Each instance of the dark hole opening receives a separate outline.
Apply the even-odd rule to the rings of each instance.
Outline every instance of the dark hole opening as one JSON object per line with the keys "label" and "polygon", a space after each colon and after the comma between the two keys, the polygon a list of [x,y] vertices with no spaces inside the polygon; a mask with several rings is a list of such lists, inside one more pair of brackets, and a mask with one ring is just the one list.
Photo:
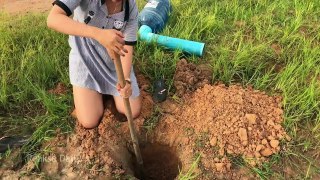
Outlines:
{"label": "dark hole opening", "polygon": [[[176,154],[176,152],[174,148],[164,145],[147,143],[147,144],[140,146],[141,153],[143,161],[144,167],[144,177],[139,177],[138,169],[136,164],[134,164],[134,169],[136,177],[143,180],[173,180],[178,176],[179,172],[179,167],[181,170],[182,166],[181,162],[179,159]],[[136,162],[135,158],[132,162]]]}

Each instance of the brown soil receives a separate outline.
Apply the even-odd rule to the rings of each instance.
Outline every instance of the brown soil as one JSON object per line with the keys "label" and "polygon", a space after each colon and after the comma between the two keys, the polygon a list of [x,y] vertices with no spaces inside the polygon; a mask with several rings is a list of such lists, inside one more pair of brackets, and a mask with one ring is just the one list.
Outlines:
{"label": "brown soil", "polygon": [[174,85],[176,89],[176,93],[178,97],[187,96],[192,92],[199,88],[204,86],[206,84],[210,84],[212,79],[212,72],[210,67],[211,66],[206,64],[196,65],[192,63],[188,63],[185,59],[181,59],[177,64],[176,72],[174,78]]}
{"label": "brown soil", "polygon": [[[252,166],[258,165],[267,160],[267,157],[280,151],[279,142],[286,139],[290,139],[284,131],[281,125],[283,113],[281,106],[281,98],[268,96],[261,92],[249,88],[245,89],[235,85],[229,87],[222,84],[216,86],[206,85],[199,89],[182,104],[167,101],[163,108],[166,113],[163,118],[159,126],[156,130],[153,138],[161,142],[170,142],[175,146],[181,147],[185,154],[179,159],[190,159],[191,156],[199,152],[203,157],[201,161],[204,170],[212,172],[223,172],[232,171],[231,163],[227,156],[240,156]],[[183,160],[182,167],[187,166]]]}
{"label": "brown soil", "polygon": [[273,43],[271,46],[271,47],[274,51],[276,55],[281,55],[282,51],[282,49],[280,45],[276,43]]}
{"label": "brown soil", "polygon": [[0,12],[4,11],[5,12],[16,15],[16,14],[34,12],[47,12],[52,6],[52,4],[53,0],[0,0]]}
{"label": "brown soil", "polygon": [[66,94],[67,90],[67,88],[63,83],[59,82],[54,89],[52,89],[48,90],[48,92],[55,95],[59,95]]}
{"label": "brown soil", "polygon": [[[267,161],[270,155],[277,153],[281,150],[281,141],[291,140],[281,125],[283,119],[282,98],[277,96],[268,96],[263,92],[249,88],[243,88],[237,85],[226,86],[222,84],[209,85],[210,79],[206,78],[211,73],[207,67],[200,71],[198,67],[183,60],[178,65],[175,77],[177,90],[183,92],[183,98],[178,102],[169,99],[161,104],[162,116],[157,126],[151,133],[145,134],[143,126],[145,119],[151,116],[154,104],[150,95],[145,91],[151,83],[141,75],[137,76],[140,86],[143,103],[142,115],[134,121],[138,134],[148,179],[174,179],[179,173],[179,168],[184,174],[188,171],[198,154],[202,156],[195,173],[199,174],[198,179],[257,179],[245,169],[235,166],[230,159],[240,157],[251,166],[260,166],[262,162]],[[68,137],[60,134],[50,145],[53,149],[52,153],[43,159],[50,159],[41,163],[41,171],[52,177],[74,179],[79,175],[86,179],[92,178],[123,177],[134,176],[134,161],[132,144],[128,127],[128,123],[120,123],[112,112],[109,103],[104,119],[96,129],[86,130],[77,124],[74,134]],[[22,170],[27,171],[34,168],[27,168],[23,167]],[[6,175],[14,172],[6,170]],[[200,86],[197,90],[191,86]]]}

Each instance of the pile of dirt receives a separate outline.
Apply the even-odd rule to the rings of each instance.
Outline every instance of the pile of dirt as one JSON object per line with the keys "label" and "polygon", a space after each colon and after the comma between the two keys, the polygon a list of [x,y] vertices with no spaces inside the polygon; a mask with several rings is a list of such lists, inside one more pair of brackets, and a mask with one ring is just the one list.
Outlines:
{"label": "pile of dirt", "polygon": [[[179,102],[168,100],[162,104],[164,114],[158,126],[155,130],[151,139],[158,142],[172,146],[177,147],[177,152],[182,162],[182,167],[189,167],[194,161],[195,154],[200,154],[202,158],[200,163],[200,167],[201,174],[206,174],[205,180],[219,176],[223,176],[222,178],[240,178],[244,175],[240,172],[234,172],[230,157],[242,157],[245,162],[251,166],[260,166],[263,162],[267,161],[269,156],[277,153],[281,150],[280,141],[290,141],[290,137],[286,133],[281,125],[283,121],[282,98],[278,96],[269,96],[262,92],[249,87],[245,89],[238,85],[232,85],[228,87],[223,84],[211,85],[206,85],[208,81],[204,81],[205,85],[198,83],[203,87],[198,89],[188,97],[186,96]],[[194,85],[196,81],[192,80],[192,72],[197,72],[195,66],[184,61],[178,62],[177,73],[174,77],[186,77],[184,83],[182,90],[192,92],[192,89],[188,88],[189,84]],[[175,82],[177,90],[181,87],[181,81]],[[187,74],[191,74],[190,78]]]}
{"label": "pile of dirt", "polygon": [[[242,157],[250,166],[258,166],[267,160],[267,157],[280,151],[280,142],[284,140],[290,140],[290,138],[286,133],[281,125],[283,118],[283,111],[281,108],[281,97],[271,97],[262,92],[250,88],[244,89],[242,87],[235,85],[228,87],[222,84],[214,86],[206,85],[202,88],[197,90],[189,99],[184,99],[184,103],[180,104],[176,102],[168,101],[162,105],[165,114],[159,125],[156,129],[153,137],[157,142],[168,143],[173,146],[181,147],[179,151],[182,166],[190,167],[191,159],[196,154],[200,154],[202,158],[200,163],[203,171],[224,173],[224,178],[241,178],[235,173],[226,173],[232,171],[232,164],[229,157]],[[220,173],[213,173],[211,178]]]}
{"label": "pile of dirt", "polygon": [[188,63],[186,59],[183,59],[177,62],[177,66],[174,78],[174,85],[176,89],[176,95],[179,97],[187,96],[191,93],[195,91],[197,89],[202,87],[206,84],[210,84],[212,80],[212,71],[209,64],[204,64],[196,65],[192,63]]}

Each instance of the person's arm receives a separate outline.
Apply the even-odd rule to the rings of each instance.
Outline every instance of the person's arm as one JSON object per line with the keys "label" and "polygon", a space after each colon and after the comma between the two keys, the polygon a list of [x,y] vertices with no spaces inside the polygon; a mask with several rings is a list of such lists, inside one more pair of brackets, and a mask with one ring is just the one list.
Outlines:
{"label": "person's arm", "polygon": [[47,18],[47,26],[52,29],[65,34],[85,37],[92,38],[96,40],[106,48],[106,49],[114,51],[124,57],[126,51],[124,48],[124,38],[122,32],[111,29],[102,29],[78,22],[72,19],[67,16],[67,12],[60,7],[56,5],[54,5],[49,14]]}
{"label": "person's arm", "polygon": [[124,73],[124,76],[126,80],[130,80],[131,69],[133,56],[133,50],[134,50],[133,46],[125,45],[124,47],[128,52],[124,55],[126,56],[122,56],[121,59],[123,69]]}
{"label": "person's arm", "polygon": [[124,72],[124,75],[126,79],[130,79],[130,73],[132,65],[132,61],[133,57],[134,46],[137,42],[138,21],[138,9],[135,1],[133,0],[129,0],[130,8],[130,15],[129,20],[126,25],[125,29],[123,33],[125,42],[125,49],[129,50],[128,51],[128,52],[125,56],[121,57],[122,64]]}
{"label": "person's arm", "polygon": [[116,87],[121,96],[127,98],[131,96],[132,95],[131,78],[130,79],[131,71],[132,62],[133,54],[133,46],[125,45],[125,50],[126,48],[128,52],[124,55],[126,56],[120,57],[120,58],[122,65],[124,76],[124,77],[126,81],[128,80],[131,82],[129,83],[126,82],[125,87],[121,88],[119,83],[117,83]]}
{"label": "person's arm", "polygon": [[79,36],[85,37],[94,38],[95,33],[99,31],[97,27],[89,26],[85,24],[75,21],[67,16],[67,14],[63,9],[58,6],[54,5],[49,14],[47,18],[47,26],[52,29],[65,34]]}

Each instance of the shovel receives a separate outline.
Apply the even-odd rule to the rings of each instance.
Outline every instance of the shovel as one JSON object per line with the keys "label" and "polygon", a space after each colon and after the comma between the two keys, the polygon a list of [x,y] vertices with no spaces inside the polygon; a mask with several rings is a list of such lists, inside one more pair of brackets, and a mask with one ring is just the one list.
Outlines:
{"label": "shovel", "polygon": [[[133,122],[133,118],[130,103],[129,98],[123,98],[123,100],[125,108],[125,113],[128,120],[130,133],[133,143],[134,151],[137,161],[139,173],[139,175],[142,179],[144,177],[143,164],[143,162],[139,146],[138,138],[137,137]],[[121,88],[124,88],[126,84],[125,77],[124,79],[124,74],[121,61],[120,59],[120,55],[112,51],[111,53],[111,57],[113,60],[115,64],[117,76],[118,76],[118,81],[120,85]]]}

